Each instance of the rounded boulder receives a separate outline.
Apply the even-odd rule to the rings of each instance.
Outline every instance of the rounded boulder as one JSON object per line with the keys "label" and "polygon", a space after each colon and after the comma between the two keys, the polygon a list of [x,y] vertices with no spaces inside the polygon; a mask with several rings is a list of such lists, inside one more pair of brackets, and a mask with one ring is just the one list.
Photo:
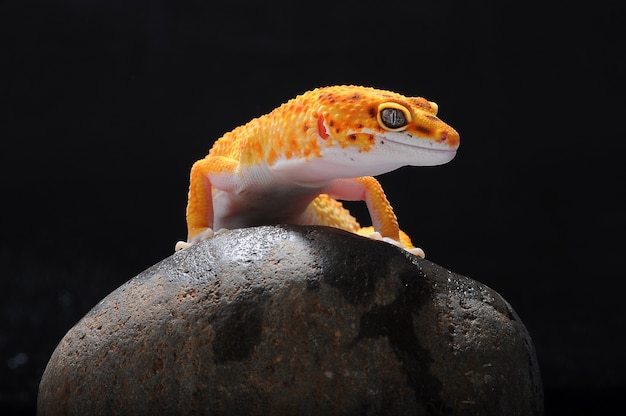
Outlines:
{"label": "rounded boulder", "polygon": [[517,314],[498,293],[478,282],[452,272],[391,245],[327,227],[267,226],[228,231],[173,255],[128,281],[101,301],[65,335],[51,357],[41,380],[38,401],[38,415],[105,415],[114,414],[153,415],[318,415],[322,414],[361,415],[543,415],[543,391],[532,340]]}

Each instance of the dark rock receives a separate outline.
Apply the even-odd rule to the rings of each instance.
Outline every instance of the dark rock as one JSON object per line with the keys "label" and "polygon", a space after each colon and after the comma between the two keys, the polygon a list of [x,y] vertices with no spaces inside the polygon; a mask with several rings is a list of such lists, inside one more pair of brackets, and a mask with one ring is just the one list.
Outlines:
{"label": "dark rock", "polygon": [[391,246],[334,229],[322,227],[270,226],[229,231],[178,253],[136,276],[104,299],[67,333],[52,355],[41,381],[38,402],[39,415],[154,414],[269,415],[293,414],[392,415],[543,415],[543,390],[532,342],[522,322],[505,300],[490,288]]}

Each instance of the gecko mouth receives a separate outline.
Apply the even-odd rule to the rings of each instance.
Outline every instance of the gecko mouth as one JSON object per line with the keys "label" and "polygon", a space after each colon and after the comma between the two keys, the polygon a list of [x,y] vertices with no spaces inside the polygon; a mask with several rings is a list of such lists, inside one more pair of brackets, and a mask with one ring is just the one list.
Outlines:
{"label": "gecko mouth", "polygon": [[447,163],[456,157],[458,146],[451,146],[447,143],[436,142],[431,139],[417,137],[412,135],[402,134],[386,134],[380,136],[379,141],[381,149],[388,148],[384,153],[392,154],[395,161],[402,160],[406,165],[419,166],[434,166]]}
{"label": "gecko mouth", "polygon": [[445,143],[440,143],[429,139],[417,138],[414,136],[402,137],[393,137],[389,135],[385,135],[380,138],[383,145],[385,141],[391,142],[395,144],[406,146],[412,148],[424,149],[428,151],[439,152],[456,153],[458,146],[451,146]]}

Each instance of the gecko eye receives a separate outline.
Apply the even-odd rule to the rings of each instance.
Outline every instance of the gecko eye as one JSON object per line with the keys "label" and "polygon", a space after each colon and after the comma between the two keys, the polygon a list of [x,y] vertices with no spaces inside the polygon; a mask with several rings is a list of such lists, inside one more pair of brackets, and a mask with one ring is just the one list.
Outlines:
{"label": "gecko eye", "polygon": [[391,129],[396,129],[402,127],[406,124],[406,118],[401,110],[393,108],[384,108],[380,114],[382,123],[387,127]]}
{"label": "gecko eye", "polygon": [[385,129],[391,131],[399,131],[404,129],[411,120],[411,114],[406,108],[396,103],[389,102],[379,105],[378,110],[378,123]]}

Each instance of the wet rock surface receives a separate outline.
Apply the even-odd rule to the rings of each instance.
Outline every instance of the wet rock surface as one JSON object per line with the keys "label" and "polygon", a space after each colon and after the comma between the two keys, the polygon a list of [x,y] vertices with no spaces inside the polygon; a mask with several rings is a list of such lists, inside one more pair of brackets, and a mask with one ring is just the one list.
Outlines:
{"label": "wet rock surface", "polygon": [[106,297],[66,334],[51,357],[40,384],[38,415],[84,414],[206,414],[215,415],[344,414],[476,415],[480,414],[543,415],[543,391],[533,344],[524,326],[508,303],[492,289],[386,244],[325,227],[269,226],[229,231],[169,257],[135,277]]}

